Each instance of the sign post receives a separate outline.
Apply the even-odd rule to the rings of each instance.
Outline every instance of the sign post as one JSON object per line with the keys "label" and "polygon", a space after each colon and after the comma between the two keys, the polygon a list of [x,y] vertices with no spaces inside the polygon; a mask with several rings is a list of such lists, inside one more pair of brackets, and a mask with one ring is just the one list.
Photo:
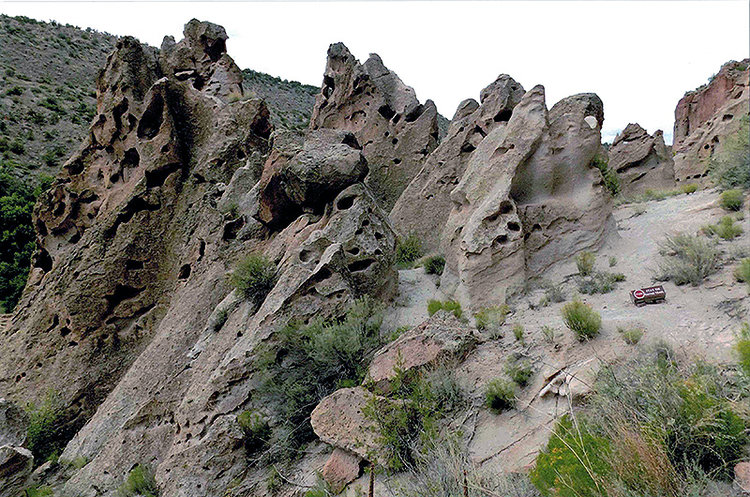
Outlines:
{"label": "sign post", "polygon": [[666,293],[662,285],[655,286],[632,290],[630,294],[631,299],[634,304],[639,307],[648,304],[664,302],[666,299]]}

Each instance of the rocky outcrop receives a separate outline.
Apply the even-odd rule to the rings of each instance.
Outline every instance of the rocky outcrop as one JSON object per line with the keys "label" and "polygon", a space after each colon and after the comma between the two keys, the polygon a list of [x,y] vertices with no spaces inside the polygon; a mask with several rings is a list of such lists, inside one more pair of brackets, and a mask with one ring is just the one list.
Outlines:
{"label": "rocky outcrop", "polygon": [[617,172],[620,180],[620,190],[623,195],[628,196],[643,193],[646,189],[663,190],[673,188],[675,183],[674,172],[674,163],[671,152],[665,145],[662,130],[657,130],[652,137],[647,131],[637,124],[631,123],[615,138],[609,150],[609,167]]}
{"label": "rocky outcrop", "polygon": [[354,454],[336,447],[321,470],[321,475],[328,484],[332,492],[335,494],[341,493],[347,484],[355,480],[359,475],[361,458]]}
{"label": "rocky outcrop", "polygon": [[24,448],[10,445],[4,445],[0,447],[0,497],[14,497],[20,494],[20,490],[30,475],[32,470],[34,458],[30,451]]}
{"label": "rocky outcrop", "polygon": [[[463,176],[470,158],[481,141],[495,128],[505,126],[524,93],[523,87],[509,76],[502,74],[480,93],[481,105],[472,99],[465,100],[458,106],[446,135],[434,152],[430,154],[422,168],[404,191],[391,211],[391,218],[398,233],[402,235],[413,233],[419,237],[428,252],[438,251],[440,244],[440,234],[448,219],[452,206],[450,194]],[[424,216],[424,212],[429,212],[430,216]]]}
{"label": "rocky outcrop", "polygon": [[417,100],[414,90],[403,83],[396,74],[386,68],[379,56],[373,54],[361,65],[343,44],[337,43],[330,46],[321,92],[317,97],[310,124],[312,130],[327,128],[350,131],[355,135],[369,166],[369,172],[365,181],[383,207],[389,211],[402,192],[420,169],[426,158],[438,144],[437,110],[433,102],[429,100],[422,104]]}
{"label": "rocky outcrop", "polygon": [[450,313],[446,311],[439,311],[423,323],[403,334],[399,338],[382,348],[375,354],[368,370],[368,380],[381,391],[388,392],[390,385],[390,381],[395,378],[397,368],[404,372],[420,369],[429,365],[434,365],[441,360],[462,358],[470,351],[476,342],[469,327],[461,322]]}
{"label": "rocky outcrop", "polygon": [[676,181],[689,181],[700,180],[706,177],[711,157],[722,150],[727,137],[738,131],[741,119],[749,114],[750,88],[748,81],[750,64],[750,58],[739,62],[732,61],[723,65],[719,72],[713,76],[708,84],[688,93],[678,102],[675,113],[674,139],[673,144]]}
{"label": "rocky outcrop", "polygon": [[9,445],[21,446],[25,444],[27,437],[27,425],[28,423],[27,416],[24,411],[14,404],[0,397],[0,446]]}
{"label": "rocky outcrop", "polygon": [[603,104],[595,94],[575,95],[561,100],[549,112],[545,104],[544,87],[536,86],[525,94],[514,108],[507,123],[494,129],[479,141],[469,160],[460,181],[450,193],[453,206],[441,236],[441,250],[447,259],[440,290],[454,295],[474,309],[503,302],[510,289],[543,272],[556,262],[566,259],[576,252],[599,245],[612,225],[609,199],[602,187],[601,175],[592,163],[600,147],[600,132],[603,119]]}
{"label": "rocky outcrop", "polygon": [[[75,434],[61,456],[65,461],[85,457],[90,463],[74,472],[60,490],[64,493],[112,495],[135,464],[150,464],[164,496],[223,495],[231,481],[249,495],[258,495],[258,482],[263,480],[262,468],[249,469],[237,414],[252,406],[260,346],[292,319],[336,318],[364,294],[387,301],[396,289],[394,258],[396,238],[387,216],[362,180],[368,167],[354,133],[323,128],[303,134],[273,133],[262,101],[243,98],[237,68],[225,51],[226,32],[217,26],[192,20],[185,28],[185,39],[177,43],[167,38],[159,52],[128,37],[121,40],[98,79],[98,114],[86,141],[34,209],[39,248],[27,288],[0,345],[0,394],[16,402],[35,401],[40,392],[55,391],[61,402],[64,433]],[[277,265],[276,285],[259,305],[245,300],[230,286],[227,276],[238,259],[260,252]]]}

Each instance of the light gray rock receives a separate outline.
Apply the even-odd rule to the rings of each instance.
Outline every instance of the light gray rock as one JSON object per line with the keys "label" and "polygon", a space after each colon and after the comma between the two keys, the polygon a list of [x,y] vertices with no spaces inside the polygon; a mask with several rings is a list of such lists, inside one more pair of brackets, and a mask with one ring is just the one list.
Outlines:
{"label": "light gray rock", "polygon": [[644,193],[646,189],[663,190],[674,188],[675,183],[674,172],[674,163],[671,153],[664,143],[662,130],[657,130],[652,137],[640,125],[631,123],[615,138],[609,150],[609,167],[618,173],[620,181],[620,190],[622,195],[629,196]]}

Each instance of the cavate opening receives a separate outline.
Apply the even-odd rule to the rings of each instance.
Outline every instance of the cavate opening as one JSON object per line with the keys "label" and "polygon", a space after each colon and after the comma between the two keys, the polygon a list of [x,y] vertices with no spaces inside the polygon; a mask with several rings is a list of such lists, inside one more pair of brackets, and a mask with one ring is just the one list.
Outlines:
{"label": "cavate opening", "polygon": [[226,52],[226,45],[225,40],[221,39],[216,40],[212,43],[210,45],[206,43],[206,39],[203,35],[202,38],[201,43],[208,45],[206,51],[212,61],[214,62],[218,61],[222,54]]}
{"label": "cavate opening", "polygon": [[125,151],[123,160],[121,162],[121,166],[130,168],[139,166],[140,158],[138,151],[134,148],[131,148]]}
{"label": "cavate opening", "polygon": [[506,110],[502,110],[495,115],[493,119],[494,122],[507,122],[511,119],[513,110],[509,109],[504,109]]}
{"label": "cavate opening", "polygon": [[329,99],[335,88],[335,84],[334,79],[330,76],[324,76],[323,83],[323,88],[322,90],[324,97]]}
{"label": "cavate opening", "polygon": [[184,264],[180,269],[178,275],[178,279],[183,280],[184,280],[188,279],[191,273],[191,268],[190,264]]}
{"label": "cavate opening", "polygon": [[140,270],[144,268],[144,263],[143,261],[133,260],[127,260],[126,263],[126,270]]}
{"label": "cavate opening", "polygon": [[42,269],[43,272],[48,273],[52,268],[53,262],[51,257],[47,251],[41,247],[35,255],[34,262],[34,267]]}
{"label": "cavate opening", "polygon": [[127,98],[123,98],[123,100],[113,108],[113,118],[115,123],[116,129],[118,131],[122,129],[122,117],[128,109],[129,103]]}
{"label": "cavate opening", "polygon": [[337,208],[340,210],[346,210],[352,207],[354,202],[356,198],[355,196],[348,196],[338,200],[337,204]]}
{"label": "cavate opening", "polygon": [[350,272],[356,272],[363,271],[367,269],[376,262],[375,259],[366,259],[360,260],[352,263],[347,266]]}
{"label": "cavate opening", "polygon": [[405,121],[410,123],[415,121],[424,113],[425,109],[423,105],[419,104],[411,111],[405,116]]}
{"label": "cavate opening", "polygon": [[512,231],[520,231],[520,226],[518,223],[514,222],[511,222],[507,223],[507,228]]}
{"label": "cavate opening", "polygon": [[361,150],[362,148],[357,141],[355,136],[351,133],[347,133],[342,141],[342,144],[346,145],[352,148],[357,150]]}
{"label": "cavate opening", "polygon": [[500,205],[500,213],[503,214],[508,214],[512,212],[513,212],[513,207],[512,203],[507,201],[503,201]]}
{"label": "cavate opening", "polygon": [[137,136],[142,139],[152,139],[159,133],[163,120],[164,102],[161,94],[156,94],[149,104],[140,121],[137,132]]}
{"label": "cavate opening", "polygon": [[109,314],[122,302],[133,298],[143,291],[143,288],[137,288],[127,285],[117,284],[112,295],[106,295],[105,299],[107,303],[107,309],[106,314]]}
{"label": "cavate opening", "polygon": [[385,104],[381,106],[380,106],[378,110],[379,114],[384,118],[389,121],[395,114],[395,112],[389,105]]}

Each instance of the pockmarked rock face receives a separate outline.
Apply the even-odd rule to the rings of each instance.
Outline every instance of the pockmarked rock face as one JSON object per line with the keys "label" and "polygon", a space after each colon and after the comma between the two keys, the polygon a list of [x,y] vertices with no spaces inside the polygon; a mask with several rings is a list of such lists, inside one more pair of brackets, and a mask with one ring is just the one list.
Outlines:
{"label": "pockmarked rock face", "polygon": [[673,145],[676,180],[681,182],[690,181],[699,181],[706,177],[711,158],[722,151],[727,138],[739,130],[741,121],[749,114],[750,90],[749,78],[750,70],[750,59],[745,59],[739,62],[733,61],[726,63],[707,85],[686,93],[678,103],[675,112],[674,138]]}
{"label": "pockmarked rock face", "polygon": [[[60,458],[72,461],[82,457],[89,461],[62,485],[62,493],[112,495],[134,465],[148,463],[164,496],[223,495],[230,482],[251,496],[264,478],[263,468],[249,469],[237,415],[249,407],[257,383],[258,347],[292,319],[339,318],[354,300],[367,295],[387,301],[396,289],[395,254],[396,237],[386,214],[362,181],[368,167],[352,131],[323,129],[303,135],[274,134],[264,102],[243,97],[237,68],[225,51],[226,32],[219,26],[192,20],[185,28],[185,39],[177,43],[167,39],[160,51],[142,45],[132,38],[122,38],[99,77],[97,114],[88,137],[35,208],[34,220],[39,248],[25,293],[0,343],[0,395],[21,405],[53,390],[62,404],[60,422],[72,436]],[[227,277],[238,260],[253,252],[263,254],[277,266],[276,283],[260,306],[240,298]]]}
{"label": "pockmarked rock face", "polygon": [[385,210],[389,211],[413,177],[418,173],[427,156],[435,149],[438,139],[437,110],[433,102],[429,100],[422,104],[417,100],[414,90],[403,83],[396,74],[386,68],[378,55],[372,54],[362,65],[343,44],[337,43],[330,46],[321,92],[317,97],[310,124],[312,130],[330,128],[352,132],[361,146],[369,167],[369,172],[365,181]]}
{"label": "pockmarked rock face", "polygon": [[631,123],[615,138],[609,150],[609,167],[617,172],[620,179],[621,193],[626,196],[643,193],[646,189],[663,190],[673,188],[675,183],[674,172],[674,163],[671,152],[665,145],[662,130],[657,130],[652,137],[640,125]]}
{"label": "pockmarked rock face", "polygon": [[503,74],[481,92],[481,105],[471,98],[460,103],[446,135],[439,145],[428,157],[422,168],[399,197],[390,214],[396,231],[401,235],[416,234],[427,252],[436,252],[440,245],[440,234],[447,221],[453,205],[449,196],[463,176],[470,159],[481,141],[495,128],[505,126],[513,114],[513,110],[525,93],[523,87],[509,76]]}
{"label": "pockmarked rock face", "polygon": [[478,143],[459,182],[450,194],[453,206],[441,236],[441,250],[447,259],[440,288],[467,303],[474,309],[504,302],[509,290],[524,283],[527,278],[539,275],[556,262],[566,259],[577,252],[599,245],[613,224],[609,197],[603,188],[601,174],[592,162],[600,148],[600,132],[603,119],[603,104],[595,94],[579,94],[561,100],[549,112],[546,107],[543,86],[536,86],[526,93],[515,107],[507,123],[494,129]]}

